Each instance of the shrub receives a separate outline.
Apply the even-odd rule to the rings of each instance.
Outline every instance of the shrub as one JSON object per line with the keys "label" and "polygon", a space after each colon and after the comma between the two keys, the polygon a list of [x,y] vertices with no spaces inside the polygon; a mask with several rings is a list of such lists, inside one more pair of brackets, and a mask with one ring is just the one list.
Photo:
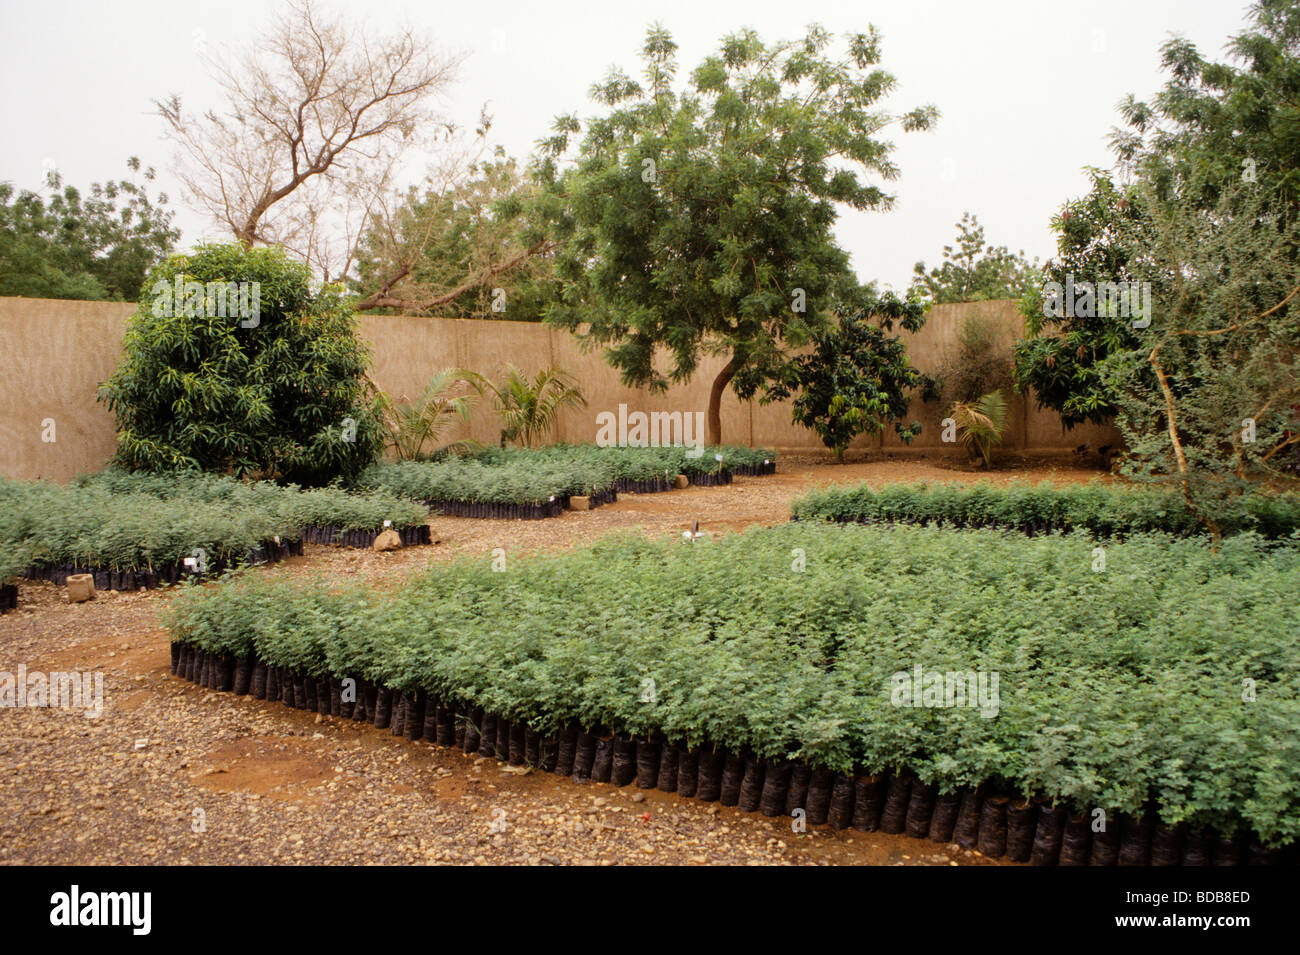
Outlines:
{"label": "shrub", "polygon": [[560,411],[566,407],[583,407],[586,403],[573,377],[565,371],[554,367],[540,371],[531,378],[512,364],[507,364],[501,382],[495,383],[479,375],[473,375],[471,379],[481,395],[491,395],[495,409],[501,418],[501,445],[517,440],[524,448],[533,446],[554,429]]}
{"label": "shrub", "polygon": [[458,422],[468,422],[472,409],[472,396],[452,394],[456,387],[472,379],[472,373],[446,368],[436,373],[416,400],[394,400],[386,395],[380,395],[379,404],[389,446],[398,460],[419,460],[426,456],[425,446],[431,442],[436,443],[446,428]]}
{"label": "shrub", "polygon": [[1013,365],[1011,348],[1002,343],[1002,333],[997,324],[988,316],[974,314],[965,318],[959,329],[956,343],[945,357],[938,375],[939,381],[938,389],[946,401],[973,402],[992,391],[1009,389],[1013,383],[1012,373]]}
{"label": "shrub", "polygon": [[[151,272],[140,305],[128,324],[121,363],[113,376],[101,386],[99,397],[116,416],[118,432],[117,465],[153,471],[196,469],[275,478],[306,484],[324,484],[336,478],[353,479],[383,446],[379,422],[362,386],[368,355],[357,337],[354,316],[335,287],[313,291],[307,266],[290,261],[281,250],[210,244],[168,259]],[[173,295],[178,283],[192,283],[183,297]]]}
{"label": "shrub", "polygon": [[979,457],[984,467],[990,467],[993,447],[1001,443],[1007,419],[1007,407],[1005,399],[1001,391],[996,390],[983,395],[977,400],[969,402],[961,401],[954,403],[949,413],[959,433],[959,440],[975,456]]}
{"label": "shrub", "polygon": [[[905,331],[916,332],[924,325],[924,308],[918,302],[902,301],[891,293],[878,300],[873,298],[843,307],[835,323],[812,332],[812,349],[793,360],[800,393],[791,404],[795,422],[814,429],[839,461],[852,440],[863,433],[882,438],[890,425],[906,444],[921,431],[919,421],[904,427],[902,420],[909,406],[908,391],[923,387],[929,395],[932,382],[910,364],[901,336],[891,335],[896,321]],[[779,386],[771,391],[774,397],[788,397],[788,390]]]}

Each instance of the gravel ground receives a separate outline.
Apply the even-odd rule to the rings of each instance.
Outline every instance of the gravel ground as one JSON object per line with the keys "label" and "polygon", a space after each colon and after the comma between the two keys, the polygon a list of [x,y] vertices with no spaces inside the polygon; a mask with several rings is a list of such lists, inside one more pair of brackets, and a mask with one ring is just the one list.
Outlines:
{"label": "gravel ground", "polygon": [[[324,864],[992,864],[977,853],[900,836],[816,828],[794,834],[790,822],[660,793],[502,770],[498,763],[392,737],[388,731],[199,688],[170,675],[167,636],[157,620],[168,593],[102,594],[89,604],[68,604],[64,590],[46,582],[22,582],[19,610],[0,617],[0,671],[102,671],[104,708],[98,719],[77,711],[31,707],[0,710],[0,864],[230,864],[286,862]],[[791,497],[826,482],[1002,479],[1088,480],[1098,472],[1051,461],[1027,471],[972,475],[913,458],[834,466],[783,460],[781,473],[764,478],[740,478],[730,487],[623,496],[617,504],[535,523],[434,518],[437,545],[384,554],[308,545],[305,555],[259,572],[399,584],[405,576],[452,557],[506,547],[508,554],[580,545],[614,529],[639,527],[648,534],[676,534],[694,519],[713,532],[785,521]]]}

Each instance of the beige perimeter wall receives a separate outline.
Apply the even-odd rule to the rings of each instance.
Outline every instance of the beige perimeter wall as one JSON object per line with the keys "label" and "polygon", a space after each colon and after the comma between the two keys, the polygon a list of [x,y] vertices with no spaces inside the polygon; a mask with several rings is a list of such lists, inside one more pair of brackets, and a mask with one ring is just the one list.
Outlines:
{"label": "beige perimeter wall", "polygon": [[[94,400],[98,384],[111,375],[119,358],[122,334],[135,305],[0,297],[0,475],[19,479],[42,478],[61,480],[101,468],[114,450],[113,417]],[[508,361],[530,372],[557,364],[577,377],[589,406],[563,413],[555,439],[575,443],[596,440],[596,414],[626,404],[628,411],[706,411],[710,383],[724,359],[705,359],[693,381],[659,395],[624,387],[598,351],[584,353],[572,335],[530,323],[366,315],[359,325],[374,354],[372,377],[389,394],[416,396],[435,370],[453,365],[490,375]],[[824,450],[814,432],[792,424],[787,404],[742,403],[728,390],[722,405],[723,442],[810,451]],[[1007,345],[1022,333],[1022,323],[1011,300],[934,307],[920,333],[906,336],[912,361],[924,371],[937,370],[964,317],[977,313],[989,316],[1003,328]],[[1048,451],[1118,442],[1113,428],[1079,427],[1066,434],[1054,413],[1036,411],[1029,396],[1012,396],[1012,419],[1003,447],[1014,450]],[[907,450],[936,453],[959,453],[940,439],[941,407],[916,401],[907,420],[920,419],[924,430]],[[499,431],[491,411],[484,407],[458,436],[494,442]],[[891,430],[884,447],[894,451],[903,447]],[[874,439],[860,438],[854,447],[874,447]]]}

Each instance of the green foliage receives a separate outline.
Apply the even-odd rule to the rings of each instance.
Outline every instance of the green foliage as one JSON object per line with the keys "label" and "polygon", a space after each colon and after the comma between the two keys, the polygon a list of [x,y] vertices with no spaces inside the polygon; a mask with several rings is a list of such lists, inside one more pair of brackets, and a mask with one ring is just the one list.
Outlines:
{"label": "green foliage", "polygon": [[1300,198],[1300,107],[1294,95],[1300,60],[1300,9],[1290,0],[1257,0],[1249,10],[1250,26],[1225,44],[1231,62],[1208,61],[1186,37],[1173,36],[1161,46],[1161,61],[1170,78],[1150,104],[1129,96],[1119,106],[1127,128],[1112,131],[1112,146],[1121,162],[1139,171],[1140,180],[1154,186],[1163,200],[1178,196],[1202,209],[1217,208],[1228,183],[1246,183],[1278,195],[1293,213]]}
{"label": "green foliage", "polygon": [[[1300,835],[1300,699],[1291,676],[1300,646],[1300,625],[1285,597],[1300,588],[1300,548],[1267,548],[1252,534],[1227,540],[1217,555],[1202,542],[1144,535],[1109,546],[1107,572],[1093,571],[1093,540],[1085,535],[1028,539],[1005,532],[916,528],[827,528],[796,524],[727,536],[704,545],[621,537],[561,555],[516,561],[508,573],[493,573],[487,560],[458,560],[418,578],[397,595],[254,580],[204,588],[173,606],[172,635],[206,649],[252,653],[281,666],[420,689],[442,700],[480,705],[546,733],[569,723],[640,734],[660,730],[671,743],[751,748],[761,758],[801,758],[842,773],[911,770],[942,791],[989,781],[1024,795],[1047,797],[1076,811],[1134,812],[1152,803],[1163,822],[1224,830],[1253,829],[1267,844],[1286,845]],[[928,671],[981,671],[1000,675],[996,710],[891,706],[891,678],[919,666]],[[808,555],[803,573],[790,569],[794,547]],[[1258,703],[1242,703],[1245,680],[1254,681]],[[656,687],[655,702],[642,702],[643,679]]]}
{"label": "green foliage", "polygon": [[562,369],[552,368],[541,370],[531,378],[512,364],[507,363],[503,380],[496,384],[480,375],[472,375],[470,379],[482,394],[490,395],[502,421],[501,442],[518,441],[525,447],[531,447],[545,437],[554,428],[560,411],[566,407],[583,407],[586,403],[573,377]]}
{"label": "green foliage", "polygon": [[203,501],[181,497],[163,498],[150,494],[115,491],[92,484],[68,487],[39,483],[24,484],[0,483],[0,509],[7,515],[0,527],[0,542],[3,546],[20,545],[26,549],[30,564],[51,565],[67,564],[116,570],[143,570],[172,564],[192,555],[196,548],[202,548],[208,562],[240,563],[264,541],[279,535],[293,538],[298,531],[286,517],[257,505],[233,501]]}
{"label": "green foliage", "polygon": [[[812,349],[794,359],[794,373],[800,393],[791,406],[795,422],[814,429],[839,460],[852,440],[860,434],[882,435],[890,423],[905,443],[921,432],[919,421],[905,427],[901,422],[909,405],[908,391],[921,386],[929,391],[930,381],[910,364],[901,337],[889,335],[897,321],[907,331],[917,332],[924,323],[924,307],[915,301],[902,301],[890,292],[880,299],[868,298],[839,308],[836,323],[812,332]],[[770,397],[783,398],[789,395],[785,387],[773,387]]]}
{"label": "green foliage", "polygon": [[613,485],[612,470],[598,475],[589,468],[571,463],[537,460],[498,466],[453,457],[435,462],[404,462],[374,465],[363,474],[361,480],[363,485],[430,502],[450,502],[454,501],[511,504],[541,504],[568,494],[584,494],[607,489]]}
{"label": "green foliage", "polygon": [[592,445],[555,445],[538,448],[486,448],[441,456],[435,461],[374,464],[361,478],[362,486],[385,490],[402,497],[428,501],[457,501],[508,504],[539,504],[568,495],[589,495],[614,488],[619,480],[641,481],[715,472],[720,468],[756,467],[776,459],[775,451],[728,446],[704,448],[698,456],[690,456],[688,447],[599,447]]}
{"label": "green foliage", "polygon": [[382,491],[346,491],[336,487],[301,491],[287,489],[279,509],[295,530],[308,527],[336,527],[342,530],[381,531],[386,520],[396,529],[424,524],[427,516],[427,508],[414,500]]}
{"label": "green foliage", "polygon": [[24,575],[32,563],[32,559],[30,549],[25,542],[17,542],[5,540],[0,542],[0,584],[11,584]]}
{"label": "green foliage", "polygon": [[0,554],[14,554],[6,565],[22,571],[33,564],[73,564],[117,570],[147,569],[175,563],[202,547],[209,562],[241,563],[267,539],[297,537],[304,526],[332,526],[347,530],[379,531],[387,519],[397,528],[423,524],[428,510],[416,501],[379,491],[361,493],[329,488],[307,491],[266,482],[247,483],[201,472],[181,472],[166,475],[109,470],[64,486],[43,482],[0,482]]}
{"label": "green foliage", "polygon": [[1039,282],[1041,275],[1037,259],[1028,262],[1023,252],[1012,253],[1005,247],[993,247],[987,244],[983,228],[974,215],[964,212],[958,224],[957,247],[943,246],[943,265],[927,271],[923,262],[915,263],[911,291],[933,304],[959,303],[1001,299],[1018,299]]}
{"label": "green foliage", "polygon": [[[1087,196],[1068,202],[1051,222],[1058,238],[1058,254],[1045,268],[1045,279],[1062,283],[1070,273],[1076,281],[1133,281],[1147,253],[1164,254],[1146,228],[1166,203],[1182,203],[1189,216],[1203,215],[1207,223],[1246,214],[1250,191],[1272,197],[1283,255],[1296,256],[1294,239],[1284,239],[1300,196],[1300,110],[1293,91],[1300,62],[1300,10],[1289,0],[1263,0],[1250,8],[1251,26],[1227,44],[1232,63],[1207,61],[1186,38],[1173,37],[1161,48],[1162,62],[1170,77],[1151,104],[1128,97],[1120,107],[1127,128],[1113,132],[1112,146],[1133,185],[1120,188],[1109,173],[1090,169],[1093,185]],[[1040,407],[1057,410],[1068,428],[1081,422],[1106,423],[1124,410],[1113,379],[1102,374],[1109,358],[1149,345],[1149,335],[1137,336],[1130,320],[1119,315],[1043,317],[1041,290],[1031,290],[1021,302],[1029,338],[1016,346],[1016,379],[1019,390],[1034,389]],[[1171,290],[1153,284],[1155,298]]]}
{"label": "green foliage", "polygon": [[[1100,538],[1160,532],[1183,536],[1198,535],[1204,530],[1198,517],[1178,494],[1166,489],[1140,486],[1128,488],[1098,483],[1069,486],[1013,484],[995,486],[986,484],[892,485],[875,491],[867,485],[826,488],[793,501],[792,517],[804,521],[936,523],[946,526],[1000,527],[1031,532],[1085,530]],[[1240,498],[1222,519],[1225,533],[1253,533],[1272,539],[1290,538],[1300,530],[1300,496],[1281,494],[1256,494]]]}
{"label": "green foliage", "polygon": [[1117,422],[1125,440],[1124,473],[1139,480],[1175,485],[1212,529],[1232,498],[1258,485],[1299,487],[1300,483],[1279,454],[1300,442],[1300,287],[1300,224],[1276,196],[1242,186],[1224,190],[1217,206],[1209,213],[1183,200],[1146,203],[1151,212],[1141,227],[1144,253],[1133,272],[1152,287],[1154,318],[1149,328],[1135,330],[1136,348],[1114,354],[1097,364],[1104,384],[1118,398]]}
{"label": "green foliage", "polygon": [[436,373],[420,395],[413,401],[394,400],[385,393],[378,398],[379,411],[384,424],[388,444],[397,459],[402,461],[417,460],[427,455],[425,448],[430,442],[436,443],[446,428],[460,422],[467,422],[471,416],[473,396],[452,394],[460,384],[473,381],[473,373],[447,368]]}
{"label": "green foliage", "polygon": [[981,460],[985,467],[990,467],[993,448],[1002,442],[1008,411],[1004,394],[1000,390],[990,392],[971,402],[956,402],[949,411],[958,432],[959,441]]}
{"label": "green foliage", "polygon": [[[392,287],[389,294],[413,303],[440,299],[503,262],[513,261],[535,244],[528,219],[533,193],[516,163],[499,149],[492,159],[476,164],[465,178],[449,188],[426,189],[423,194],[411,186],[391,221],[375,222],[358,243],[356,278],[349,281],[350,290],[362,297],[379,288],[410,264],[404,278]],[[540,322],[544,308],[559,297],[551,256],[537,254],[429,310],[442,317]],[[421,311],[408,306],[400,310],[406,314]]]}
{"label": "green foliage", "polygon": [[[832,233],[839,203],[857,210],[889,209],[893,198],[859,177],[896,178],[891,145],[878,134],[896,120],[906,130],[927,128],[938,114],[931,106],[895,117],[878,108],[896,80],[880,68],[880,39],[876,32],[849,35],[843,55],[831,53],[833,35],[814,25],[802,40],[767,44],[750,29],[732,34],[677,87],[676,45],[665,28],[651,27],[642,51],[644,86],[616,68],[591,92],[610,112],[588,122],[574,169],[561,178],[556,164],[581,126],[574,116],[559,117],[537,172],[554,191],[559,223],[555,270],[564,287],[562,302],[546,309],[546,321],[578,333],[588,344],[609,346],[604,354],[627,384],[661,391],[694,375],[702,353],[729,356],[709,408],[710,440],[717,441],[717,404],[728,382],[742,400],[787,376],[790,351],[826,320],[834,299],[858,284]],[[655,365],[656,348],[672,355],[667,372]]]}
{"label": "green foliage", "polygon": [[[1083,307],[1077,315],[1066,308],[1046,308],[1042,288],[1031,288],[1022,298],[1020,306],[1028,336],[1014,345],[1016,389],[1022,392],[1032,389],[1039,407],[1057,411],[1067,429],[1081,423],[1106,424],[1118,411],[1115,394],[1103,381],[1098,364],[1111,355],[1132,349],[1138,344],[1132,320],[1119,309],[1104,311]],[[1093,188],[1087,196],[1067,203],[1051,224],[1057,235],[1058,254],[1044,267],[1044,280],[1062,285],[1106,281],[1124,283],[1134,280],[1129,264],[1141,252],[1132,243],[1132,226],[1146,218],[1142,207],[1100,170],[1091,169]]]}
{"label": "green foliage", "polygon": [[169,253],[181,234],[171,227],[172,213],[163,194],[152,200],[147,191],[155,176],[152,167],[141,172],[140,161],[133,156],[126,165],[144,181],[125,180],[91,185],[88,196],[71,186],[64,186],[58,172],[48,173],[49,198],[25,190],[16,193],[10,183],[0,183],[0,295],[88,300],[137,301],[147,272]]}
{"label": "green foliage", "polygon": [[[194,468],[314,484],[355,477],[375,457],[382,445],[381,427],[373,403],[366,399],[363,378],[369,356],[357,336],[354,316],[334,286],[313,291],[307,267],[270,248],[247,249],[239,245],[210,245],[169,259],[149,273],[146,297],[127,326],[122,363],[98,394],[117,417],[118,447],[115,462],[123,467],[162,471]],[[175,281],[204,284],[194,299],[172,302]],[[235,283],[241,292],[237,309],[233,293],[226,295],[226,283]]]}

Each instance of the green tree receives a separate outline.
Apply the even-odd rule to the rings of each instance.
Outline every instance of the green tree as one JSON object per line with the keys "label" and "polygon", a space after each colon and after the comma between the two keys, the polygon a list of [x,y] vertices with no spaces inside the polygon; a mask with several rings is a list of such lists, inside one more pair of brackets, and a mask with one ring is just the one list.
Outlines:
{"label": "green tree", "polygon": [[1262,0],[1250,7],[1250,26],[1228,41],[1229,63],[1206,60],[1188,39],[1174,36],[1161,47],[1162,64],[1171,77],[1150,104],[1129,96],[1119,106],[1127,128],[1113,130],[1112,145],[1121,162],[1154,187],[1156,198],[1164,202],[1176,196],[1202,210],[1216,209],[1223,193],[1236,194],[1238,184],[1257,186],[1265,192],[1275,192],[1294,215],[1300,202],[1300,103],[1295,94],[1300,72],[1300,7],[1291,0]]}
{"label": "green tree", "polygon": [[0,183],[0,295],[88,300],[137,301],[146,273],[172,250],[181,233],[171,227],[172,214],[165,193],[151,198],[149,188],[156,174],[152,168],[142,170],[139,160],[132,156],[126,165],[137,178],[92,184],[86,195],[71,185],[65,186],[57,172],[48,174],[49,197],[25,190],[16,192],[10,183]]}
{"label": "green tree", "polygon": [[1135,330],[1136,346],[1110,355],[1098,365],[1104,385],[1116,395],[1117,419],[1128,446],[1123,471],[1138,480],[1176,485],[1193,511],[1215,532],[1239,495],[1261,484],[1297,488],[1297,475],[1286,466],[1286,452],[1300,443],[1300,263],[1292,251],[1300,246],[1300,222],[1281,223],[1291,206],[1281,197],[1239,184],[1232,190],[1219,185],[1217,206],[1208,216],[1200,203],[1209,190],[1190,189],[1193,199],[1164,203],[1148,193],[1144,198],[1151,215],[1136,227],[1142,232],[1133,244],[1143,250],[1133,264],[1136,275],[1154,289],[1154,319],[1149,327]]}
{"label": "green tree", "polygon": [[[1132,243],[1145,241],[1142,224],[1160,212],[1151,206],[1179,202],[1206,215],[1236,216],[1234,209],[1219,202],[1225,194],[1241,205],[1252,191],[1277,197],[1273,223],[1282,232],[1300,208],[1300,103],[1294,94],[1300,70],[1300,9],[1290,0],[1265,0],[1251,7],[1249,27],[1228,42],[1230,63],[1207,61],[1187,39],[1175,36],[1163,45],[1160,55],[1170,79],[1150,104],[1130,96],[1120,105],[1125,127],[1112,132],[1112,144],[1124,178],[1093,169],[1090,193],[1067,203],[1051,223],[1057,234],[1058,254],[1044,269],[1048,281],[1133,281],[1135,257],[1143,252]],[[1016,383],[1019,390],[1033,389],[1039,406],[1059,412],[1067,428],[1084,421],[1106,423],[1120,412],[1117,394],[1104,382],[1100,367],[1110,356],[1129,352],[1141,342],[1130,320],[1121,314],[1044,316],[1041,290],[1033,289],[1021,300],[1028,336],[1016,349]]]}
{"label": "green tree", "polygon": [[[498,149],[493,159],[475,164],[467,176],[421,190],[412,187],[391,215],[376,219],[360,241],[351,289],[360,296],[389,283],[383,298],[397,303],[384,310],[419,314],[432,312],[444,317],[540,321],[545,306],[559,297],[551,256],[535,250],[529,217],[533,188],[515,161]],[[513,263],[507,270],[498,268],[504,262]]]}
{"label": "green tree", "polygon": [[161,471],[195,468],[312,484],[352,478],[368,465],[383,447],[382,427],[364,381],[368,355],[357,335],[354,315],[336,285],[313,290],[307,265],[289,260],[282,250],[234,245],[202,245],[191,254],[171,256],[150,273],[139,308],[128,323],[119,369],[100,388],[99,397],[116,416],[118,433],[117,463],[125,467]]}
{"label": "green tree", "polygon": [[[1014,375],[1017,391],[1033,390],[1038,407],[1056,411],[1067,429],[1084,422],[1103,424],[1112,420],[1119,410],[1113,390],[1103,381],[1099,364],[1111,355],[1134,348],[1138,342],[1131,313],[1125,317],[1122,308],[1101,310],[1094,307],[1073,310],[1044,302],[1043,287],[1030,288],[1020,300],[1027,335],[1014,345]],[[1136,280],[1129,263],[1141,251],[1133,245],[1138,232],[1133,228],[1147,216],[1131,188],[1118,187],[1109,173],[1090,168],[1093,186],[1086,196],[1067,202],[1051,224],[1057,235],[1058,253],[1044,268],[1044,281],[1062,286],[1107,281],[1126,283]]]}
{"label": "green tree", "polygon": [[[562,301],[546,309],[547,321],[576,332],[591,345],[601,344],[625,384],[659,391],[693,376],[702,353],[725,355],[727,360],[712,383],[707,418],[708,441],[721,443],[720,401],[728,385],[743,401],[789,377],[791,352],[828,318],[829,304],[858,284],[831,233],[840,204],[858,210],[889,209],[893,198],[858,176],[868,173],[890,181],[898,173],[880,131],[898,120],[904,130],[926,129],[938,115],[930,106],[895,117],[877,108],[896,81],[880,67],[880,40],[875,31],[848,36],[844,56],[831,56],[832,35],[814,25],[802,40],[767,44],[749,30],[732,34],[692,72],[684,90],[676,90],[676,46],[666,29],[651,27],[642,52],[644,86],[615,68],[591,93],[611,112],[589,122],[573,169],[560,178],[557,163],[582,125],[573,116],[560,117],[537,168],[542,180],[555,186],[558,222],[556,268],[564,287]],[[655,351],[662,346],[672,357],[667,373],[655,366]]]}
{"label": "green tree", "polygon": [[981,301],[1010,298],[1019,299],[1030,288],[1040,281],[1041,273],[1037,260],[1028,261],[1023,252],[1011,253],[1005,246],[993,247],[987,243],[983,228],[974,215],[964,212],[957,228],[956,246],[943,246],[943,264],[927,271],[923,262],[916,262],[911,289],[935,304]]}
{"label": "green tree", "polygon": [[[862,433],[876,435],[883,441],[884,431],[891,423],[902,440],[907,443],[922,430],[918,420],[905,427],[900,421],[909,407],[908,391],[920,387],[929,395],[933,383],[910,363],[901,336],[891,336],[895,323],[911,333],[923,327],[925,306],[917,300],[905,301],[890,293],[877,300],[865,291],[854,303],[838,306],[836,320],[812,332],[811,349],[794,358],[795,375],[800,392],[791,405],[794,421],[815,430],[839,462],[851,441]],[[776,384],[769,395],[774,398],[788,398],[789,388]]]}

